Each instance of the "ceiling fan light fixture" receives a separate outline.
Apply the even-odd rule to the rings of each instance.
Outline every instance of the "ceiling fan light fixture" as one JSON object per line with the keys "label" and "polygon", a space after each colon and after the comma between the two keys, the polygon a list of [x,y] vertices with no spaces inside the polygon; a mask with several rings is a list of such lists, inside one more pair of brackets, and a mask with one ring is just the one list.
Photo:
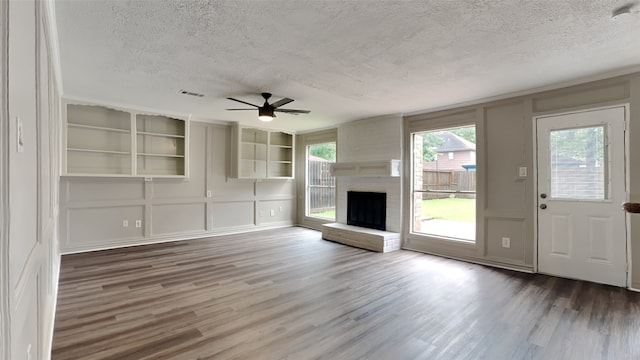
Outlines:
{"label": "ceiling fan light fixture", "polygon": [[258,110],[258,116],[259,120],[266,122],[272,121],[276,117],[275,112],[280,112],[293,115],[302,114],[307,114],[311,111],[306,110],[290,109],[281,109],[280,107],[292,102],[295,100],[285,97],[269,105],[268,99],[271,97],[271,93],[262,93],[261,96],[266,100],[262,106],[257,105],[241,100],[230,97],[226,98],[230,100],[254,107],[254,109],[246,108],[226,109],[230,111],[246,111],[244,110],[255,111],[256,107]]}
{"label": "ceiling fan light fixture", "polygon": [[259,110],[259,117],[258,115],[259,120],[266,122],[271,121],[272,121],[274,117],[274,113],[273,109],[265,107],[260,107]]}

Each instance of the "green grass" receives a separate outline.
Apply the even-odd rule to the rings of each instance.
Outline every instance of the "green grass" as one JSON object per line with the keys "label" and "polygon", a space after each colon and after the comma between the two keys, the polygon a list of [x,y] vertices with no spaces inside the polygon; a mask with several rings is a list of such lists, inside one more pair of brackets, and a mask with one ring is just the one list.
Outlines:
{"label": "green grass", "polygon": [[447,220],[466,222],[475,222],[475,199],[447,198],[445,199],[423,200],[421,213],[423,218],[433,218]]}
{"label": "green grass", "polygon": [[315,217],[325,218],[330,219],[335,219],[335,210],[328,210],[330,211],[326,211],[315,213],[310,214],[310,216]]}

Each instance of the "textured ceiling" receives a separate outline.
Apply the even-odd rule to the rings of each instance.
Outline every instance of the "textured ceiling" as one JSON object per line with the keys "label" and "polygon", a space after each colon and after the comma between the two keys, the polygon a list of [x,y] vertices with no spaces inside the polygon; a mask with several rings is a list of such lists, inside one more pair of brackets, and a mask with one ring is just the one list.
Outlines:
{"label": "textured ceiling", "polygon": [[[414,112],[510,93],[614,71],[640,64],[640,6],[634,5],[631,14],[612,21],[611,11],[629,2],[622,0],[473,0],[392,1],[388,0],[262,1],[231,0],[227,1],[55,1],[65,96],[194,115],[196,119],[231,121],[261,125],[255,112],[229,112],[224,109],[243,107],[224,98],[231,96],[261,104],[259,92],[273,92],[274,101],[286,96],[297,100],[284,107],[311,110],[309,115],[280,115],[268,126],[298,131],[329,127],[340,122],[386,114]],[[206,94],[202,99],[179,94],[180,89]]]}

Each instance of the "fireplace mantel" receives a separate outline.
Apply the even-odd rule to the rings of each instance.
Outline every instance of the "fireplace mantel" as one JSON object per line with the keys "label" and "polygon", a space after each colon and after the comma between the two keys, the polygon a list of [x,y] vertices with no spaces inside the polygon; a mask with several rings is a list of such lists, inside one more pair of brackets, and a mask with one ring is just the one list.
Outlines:
{"label": "fireplace mantel", "polygon": [[400,177],[400,168],[401,160],[385,160],[383,161],[351,162],[341,162],[332,164],[331,171],[333,176],[337,177],[341,176],[362,177]]}

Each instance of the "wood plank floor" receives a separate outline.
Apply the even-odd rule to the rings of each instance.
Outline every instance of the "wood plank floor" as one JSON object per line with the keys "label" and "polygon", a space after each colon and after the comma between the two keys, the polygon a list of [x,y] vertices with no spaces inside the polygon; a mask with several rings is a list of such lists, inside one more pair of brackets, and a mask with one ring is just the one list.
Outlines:
{"label": "wood plank floor", "polygon": [[475,265],[407,251],[374,253],[322,240],[319,232],[301,228],[277,230],[63,256],[52,355],[53,359],[452,359],[640,359],[640,294],[618,288],[540,275],[525,274]]}

